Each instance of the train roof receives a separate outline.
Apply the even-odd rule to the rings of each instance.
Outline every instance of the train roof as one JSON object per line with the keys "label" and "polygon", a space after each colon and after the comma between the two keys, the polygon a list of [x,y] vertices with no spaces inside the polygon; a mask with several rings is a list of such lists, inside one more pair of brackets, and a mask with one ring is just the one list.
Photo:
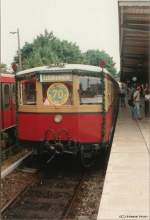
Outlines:
{"label": "train roof", "polygon": [[[54,65],[56,64],[51,64],[47,66],[45,66],[37,67],[21,71],[17,72],[16,75],[17,78],[21,78],[25,76],[26,75],[34,73],[35,74],[44,74],[65,73],[69,73],[82,75],[86,75],[86,73],[88,73],[92,75],[96,75],[100,73],[102,73],[102,68],[97,66],[88,65],[82,64],[62,64]],[[114,79],[107,71],[103,71],[107,74],[113,79]]]}
{"label": "train roof", "polygon": [[5,73],[0,73],[0,82],[15,82],[15,76],[13,74]]}

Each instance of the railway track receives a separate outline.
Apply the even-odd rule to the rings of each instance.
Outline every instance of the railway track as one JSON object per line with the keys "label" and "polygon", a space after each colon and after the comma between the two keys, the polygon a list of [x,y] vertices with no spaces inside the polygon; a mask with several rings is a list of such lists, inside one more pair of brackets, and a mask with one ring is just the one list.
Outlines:
{"label": "railway track", "polygon": [[[11,159],[7,161],[6,162],[5,160],[6,164],[4,162],[4,169],[2,165],[1,176],[1,178],[4,178],[5,177],[16,169],[23,161],[24,160],[29,157],[32,153],[32,151],[28,151],[30,152],[20,152],[20,155],[15,155],[12,161]],[[19,156],[17,160],[15,160],[15,156],[16,157]]]}
{"label": "railway track", "polygon": [[69,203],[68,204],[68,205],[64,211],[63,216],[62,214],[62,219],[66,220],[67,219],[68,219],[71,212],[73,208],[73,206],[81,189],[82,183],[83,183],[84,173],[81,179],[80,179],[74,191],[74,193]]}
{"label": "railway track", "polygon": [[53,170],[51,166],[50,171],[48,167],[42,171],[38,183],[33,186],[31,186],[29,190],[24,193],[16,200],[19,200],[15,203],[7,210],[6,211],[3,216],[4,219],[41,219],[39,218],[48,219],[54,219],[54,215],[56,219],[60,219],[66,206],[68,205],[68,201],[72,198],[72,195],[81,177],[81,174],[72,175],[72,177],[70,173],[64,175],[64,174],[61,169]]}
{"label": "railway track", "polygon": [[[64,158],[58,159],[57,157],[49,166],[43,167],[40,172],[39,180],[20,196],[17,199],[8,209],[3,212],[2,219],[42,219],[46,220],[65,219],[74,219],[75,216],[85,215],[90,216],[96,215],[98,208],[100,200],[105,173],[107,163],[103,161],[96,167],[88,171],[82,170],[80,166],[77,165],[77,161],[74,161],[69,158]],[[88,212],[85,212],[85,206],[88,207]],[[93,199],[92,206],[91,205],[91,199]],[[93,188],[92,194],[90,193]],[[96,206],[95,201],[97,204]]]}
{"label": "railway track", "polygon": [[24,163],[24,160],[26,160],[30,157],[31,157],[32,153],[31,151],[29,152],[24,152],[24,154],[17,160],[12,163],[11,164],[12,161],[11,160],[6,163],[1,172],[1,201],[0,205],[1,213],[3,213],[17,198],[21,194],[25,191],[33,184],[36,182],[38,173],[36,172],[37,170],[36,169],[32,169],[24,170],[18,166]]}
{"label": "railway track", "polygon": [[66,220],[75,219],[93,219],[93,220],[97,218],[98,208],[99,208],[100,200],[102,192],[103,187],[104,179],[105,174],[103,172],[99,173],[95,173],[91,172],[92,173],[85,173],[76,190],[75,191],[75,192],[70,203],[69,202],[69,206],[62,219]]}

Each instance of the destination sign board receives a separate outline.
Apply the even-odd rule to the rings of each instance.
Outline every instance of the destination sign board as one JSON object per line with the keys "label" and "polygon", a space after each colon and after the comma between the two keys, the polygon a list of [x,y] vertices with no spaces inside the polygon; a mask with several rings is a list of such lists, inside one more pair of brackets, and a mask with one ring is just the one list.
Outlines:
{"label": "destination sign board", "polygon": [[72,81],[72,75],[67,74],[59,75],[55,75],[41,74],[40,77],[40,82],[61,82]]}

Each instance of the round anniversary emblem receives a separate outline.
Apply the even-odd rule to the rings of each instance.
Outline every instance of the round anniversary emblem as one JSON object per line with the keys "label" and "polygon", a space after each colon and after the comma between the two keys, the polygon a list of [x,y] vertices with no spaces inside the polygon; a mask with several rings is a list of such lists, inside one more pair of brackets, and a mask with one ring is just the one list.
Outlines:
{"label": "round anniversary emblem", "polygon": [[66,103],[68,99],[69,95],[69,91],[67,87],[67,86],[62,83],[52,83],[54,84],[50,85],[47,91],[47,95],[48,101],[54,105],[62,105]]}

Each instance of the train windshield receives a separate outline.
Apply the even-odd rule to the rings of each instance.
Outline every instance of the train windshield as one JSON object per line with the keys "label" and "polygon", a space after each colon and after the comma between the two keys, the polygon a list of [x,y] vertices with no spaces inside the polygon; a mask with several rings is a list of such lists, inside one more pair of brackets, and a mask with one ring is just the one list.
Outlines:
{"label": "train windshield", "polygon": [[100,78],[98,77],[82,76],[84,77],[80,77],[80,104],[97,104],[102,103],[102,82]]}

